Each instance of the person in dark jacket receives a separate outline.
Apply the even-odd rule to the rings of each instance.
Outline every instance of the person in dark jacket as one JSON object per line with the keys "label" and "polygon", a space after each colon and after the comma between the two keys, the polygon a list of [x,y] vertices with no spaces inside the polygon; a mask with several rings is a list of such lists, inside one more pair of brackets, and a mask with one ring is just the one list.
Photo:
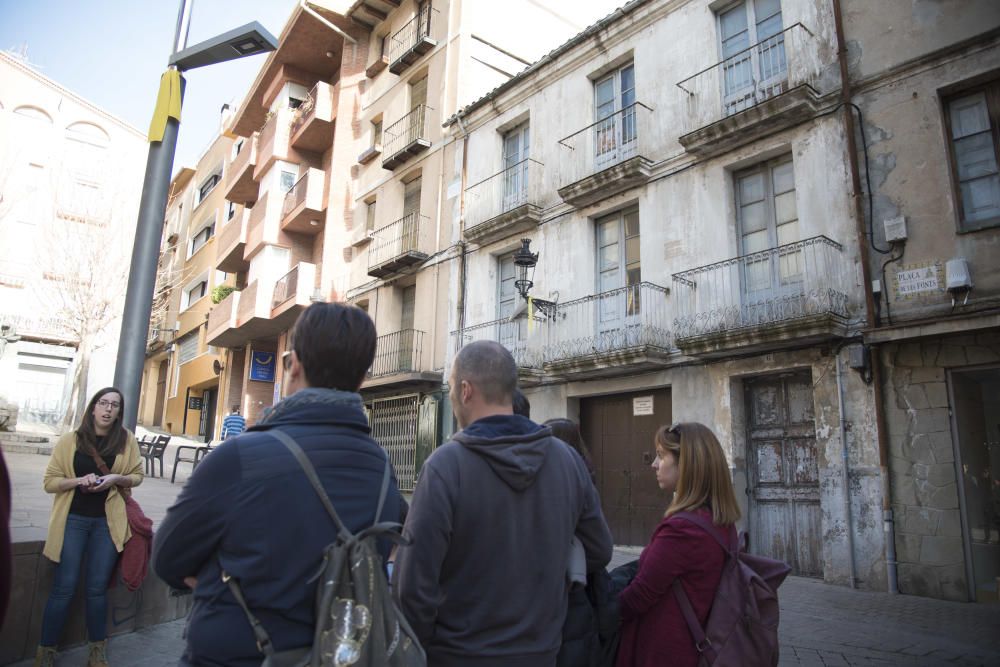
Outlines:
{"label": "person in dark jacket", "polygon": [[725,454],[717,438],[709,428],[699,423],[683,423],[660,427],[654,438],[656,456],[652,463],[658,485],[671,499],[664,518],[656,528],[650,542],[640,556],[637,575],[619,596],[622,624],[621,640],[616,667],[659,667],[663,665],[693,667],[699,663],[699,653],[672,588],[673,580],[679,579],[700,624],[705,625],[720,582],[726,555],[715,538],[696,525],[674,515],[682,511],[699,514],[712,523],[720,538],[727,541],[734,539],[734,526],[740,515]]}
{"label": "person in dark jacket", "polygon": [[[154,541],[153,568],[173,588],[194,587],[194,603],[186,633],[187,644],[180,665],[259,666],[263,658],[245,614],[221,579],[222,569],[239,581],[248,605],[269,634],[277,651],[310,646],[313,640],[316,576],[324,548],[336,540],[336,528],[291,452],[268,432],[279,428],[297,441],[312,462],[326,491],[347,528],[354,533],[373,524],[387,453],[372,439],[360,396],[356,394],[374,357],[377,331],[368,315],[356,307],[332,303],[316,303],[305,310],[294,327],[290,354],[285,357],[286,397],[248,432],[224,442],[200,463],[159,528]],[[400,517],[400,497],[394,475],[380,520],[395,521]],[[389,555],[386,544],[381,557]]]}
{"label": "person in dark jacket", "polygon": [[398,550],[395,594],[426,652],[431,667],[553,667],[559,650],[567,597],[567,564],[573,536],[582,542],[589,571],[605,567],[612,555],[612,540],[596,492],[582,459],[564,443],[552,437],[550,430],[512,412],[512,397],[517,381],[516,365],[509,351],[496,342],[478,341],[463,347],[454,362],[450,378],[450,398],[460,431],[425,462],[414,495],[404,531],[412,543]]}

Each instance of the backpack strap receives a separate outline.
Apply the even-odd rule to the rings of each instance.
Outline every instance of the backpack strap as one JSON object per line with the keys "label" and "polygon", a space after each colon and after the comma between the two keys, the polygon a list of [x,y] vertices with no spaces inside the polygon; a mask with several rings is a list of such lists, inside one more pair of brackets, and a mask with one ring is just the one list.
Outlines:
{"label": "backpack strap", "polygon": [[733,535],[733,541],[728,545],[718,534],[713,523],[695,513],[689,512],[677,512],[670,517],[673,518],[680,518],[696,525],[711,536],[723,549],[727,554],[733,555],[739,552],[739,537],[735,531],[731,531]]}
{"label": "backpack strap", "polygon": [[672,589],[683,616],[688,626],[695,643],[695,647],[699,654],[704,654],[710,665],[716,660],[716,652],[710,640],[699,622],[688,597],[682,586],[680,578],[675,578],[672,583]]}
{"label": "backpack strap", "polygon": [[272,644],[271,639],[259,620],[250,610],[243,595],[238,581],[234,579],[224,570],[222,570],[221,577],[222,581],[226,584],[233,596],[245,614],[253,631],[257,647],[260,652],[268,656],[272,655],[274,651]]}

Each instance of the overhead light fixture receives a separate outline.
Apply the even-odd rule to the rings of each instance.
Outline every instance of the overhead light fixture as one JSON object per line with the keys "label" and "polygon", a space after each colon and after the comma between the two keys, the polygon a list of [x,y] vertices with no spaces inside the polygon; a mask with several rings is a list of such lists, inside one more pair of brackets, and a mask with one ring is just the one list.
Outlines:
{"label": "overhead light fixture", "polygon": [[517,278],[514,283],[515,288],[525,301],[529,300],[533,307],[549,316],[554,315],[555,303],[547,300],[531,297],[529,293],[534,284],[533,277],[539,255],[530,251],[530,239],[525,238],[521,240],[522,246],[513,254],[513,261],[517,270]]}
{"label": "overhead light fixture", "polygon": [[183,71],[276,50],[278,45],[277,41],[259,22],[255,21],[234,29],[176,53],[169,60],[169,64]]}

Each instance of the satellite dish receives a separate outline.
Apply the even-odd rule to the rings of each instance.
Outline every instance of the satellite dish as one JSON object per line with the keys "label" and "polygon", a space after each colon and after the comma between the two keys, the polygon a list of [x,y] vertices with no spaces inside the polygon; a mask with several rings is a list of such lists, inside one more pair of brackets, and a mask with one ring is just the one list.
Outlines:
{"label": "satellite dish", "polygon": [[220,374],[224,367],[218,359],[213,361],[213,370],[216,375]]}

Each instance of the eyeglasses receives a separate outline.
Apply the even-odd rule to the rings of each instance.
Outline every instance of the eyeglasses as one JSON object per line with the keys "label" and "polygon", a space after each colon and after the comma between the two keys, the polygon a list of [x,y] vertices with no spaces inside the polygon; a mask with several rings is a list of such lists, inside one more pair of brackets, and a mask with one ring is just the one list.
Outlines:
{"label": "eyeglasses", "polygon": [[111,401],[104,399],[102,399],[97,402],[96,406],[103,408],[110,408],[114,410],[120,409],[122,403]]}

